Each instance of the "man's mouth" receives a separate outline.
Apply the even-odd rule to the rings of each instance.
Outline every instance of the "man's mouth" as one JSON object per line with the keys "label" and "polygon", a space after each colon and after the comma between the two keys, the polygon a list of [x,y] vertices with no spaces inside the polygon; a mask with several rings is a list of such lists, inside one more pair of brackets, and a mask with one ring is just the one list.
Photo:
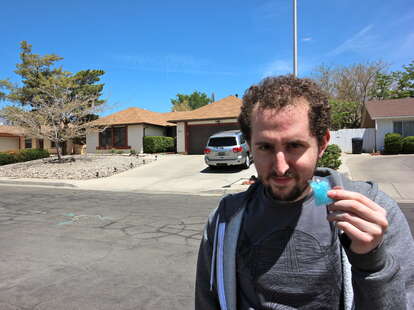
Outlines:
{"label": "man's mouth", "polygon": [[271,180],[278,185],[285,185],[292,181],[294,179],[291,177],[272,177]]}

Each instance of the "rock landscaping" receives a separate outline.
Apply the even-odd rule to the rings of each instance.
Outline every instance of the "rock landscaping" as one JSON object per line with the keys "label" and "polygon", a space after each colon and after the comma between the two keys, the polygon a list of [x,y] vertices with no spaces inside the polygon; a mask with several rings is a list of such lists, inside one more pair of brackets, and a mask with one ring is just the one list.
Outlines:
{"label": "rock landscaping", "polygon": [[29,178],[62,179],[68,179],[83,180],[97,178],[107,177],[117,173],[120,173],[138,166],[149,163],[157,159],[158,155],[143,154],[126,156],[127,155],[101,155],[90,154],[86,155],[70,155],[64,156],[62,162],[58,162],[56,157],[45,158],[31,161],[0,166],[0,177]]}

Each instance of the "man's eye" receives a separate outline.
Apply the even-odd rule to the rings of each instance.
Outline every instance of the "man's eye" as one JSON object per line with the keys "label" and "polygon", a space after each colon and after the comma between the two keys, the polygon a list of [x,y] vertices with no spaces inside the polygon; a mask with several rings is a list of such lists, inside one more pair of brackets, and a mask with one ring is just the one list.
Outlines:
{"label": "man's eye", "polygon": [[297,149],[302,147],[302,144],[298,143],[290,143],[288,146],[293,149]]}
{"label": "man's eye", "polygon": [[270,146],[268,145],[260,145],[259,144],[258,149],[262,151],[266,151],[270,149]]}

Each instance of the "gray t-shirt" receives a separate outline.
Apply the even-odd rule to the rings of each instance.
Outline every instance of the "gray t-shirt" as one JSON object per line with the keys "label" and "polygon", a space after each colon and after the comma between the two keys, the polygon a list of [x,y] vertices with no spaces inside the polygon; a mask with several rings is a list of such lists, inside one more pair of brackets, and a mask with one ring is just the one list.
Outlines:
{"label": "gray t-shirt", "polygon": [[300,201],[293,203],[287,203],[271,199],[262,185],[257,190],[256,194],[247,207],[239,237],[237,261],[238,293],[238,309],[340,309],[342,285],[340,250],[337,229],[326,220],[327,212],[326,206],[316,206],[311,194]]}

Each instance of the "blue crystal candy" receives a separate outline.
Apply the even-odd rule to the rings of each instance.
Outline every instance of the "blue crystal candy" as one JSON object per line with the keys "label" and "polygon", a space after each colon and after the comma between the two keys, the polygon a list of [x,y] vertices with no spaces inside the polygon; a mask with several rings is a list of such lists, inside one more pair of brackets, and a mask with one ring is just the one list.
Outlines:
{"label": "blue crystal candy", "polygon": [[325,205],[330,204],[334,202],[331,198],[329,198],[327,194],[330,189],[331,191],[331,187],[330,185],[327,181],[323,180],[317,180],[315,181],[310,181],[309,183],[313,191],[313,193],[315,200],[316,205],[320,206],[321,205]]}

